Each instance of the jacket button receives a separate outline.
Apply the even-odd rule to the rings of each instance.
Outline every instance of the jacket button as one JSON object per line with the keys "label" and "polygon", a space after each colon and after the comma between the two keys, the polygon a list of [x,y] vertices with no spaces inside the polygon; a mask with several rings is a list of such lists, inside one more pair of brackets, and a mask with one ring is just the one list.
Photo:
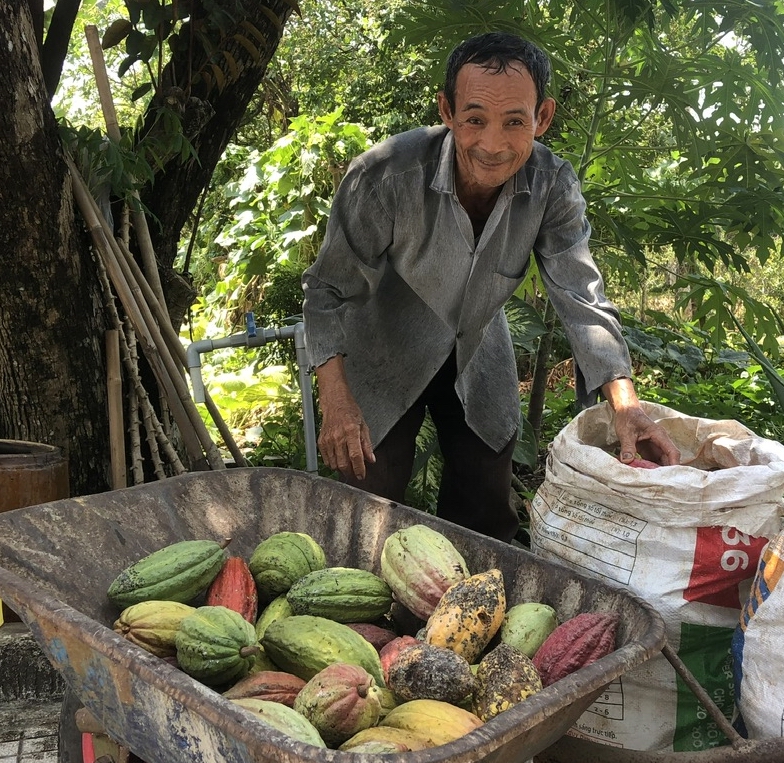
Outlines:
{"label": "jacket button", "polygon": [[462,338],[463,334],[463,331],[458,331],[456,335],[457,340],[458,339]]}

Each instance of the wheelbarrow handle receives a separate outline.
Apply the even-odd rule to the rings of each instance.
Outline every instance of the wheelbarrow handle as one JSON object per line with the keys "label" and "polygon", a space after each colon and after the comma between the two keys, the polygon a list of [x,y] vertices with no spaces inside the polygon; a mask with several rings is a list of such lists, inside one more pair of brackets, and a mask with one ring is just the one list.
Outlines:
{"label": "wheelbarrow handle", "polygon": [[747,745],[748,741],[741,736],[731,724],[720,709],[678,656],[666,641],[662,649],[663,654],[696,697],[702,704],[735,749]]}

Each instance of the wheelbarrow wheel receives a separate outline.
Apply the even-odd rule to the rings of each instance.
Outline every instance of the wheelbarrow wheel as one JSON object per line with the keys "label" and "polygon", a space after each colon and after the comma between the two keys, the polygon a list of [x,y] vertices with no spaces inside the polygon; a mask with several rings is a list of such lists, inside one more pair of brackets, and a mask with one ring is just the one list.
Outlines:
{"label": "wheelbarrow wheel", "polygon": [[[104,735],[93,735],[94,750],[92,745],[88,748],[89,752],[85,753],[83,745],[83,734],[77,721],[77,714],[84,707],[73,691],[67,688],[64,694],[60,714],[58,749],[58,763],[94,763],[95,757],[101,755],[107,751],[107,743],[112,751],[108,756],[117,763],[145,763],[127,749],[121,747]],[[103,740],[101,753],[98,748],[99,742],[95,740]]]}
{"label": "wheelbarrow wheel", "polygon": [[59,752],[58,759],[59,763],[83,763],[81,740],[81,733],[77,727],[75,717],[76,713],[82,706],[76,696],[70,689],[66,688],[63,698],[60,715],[58,748]]}

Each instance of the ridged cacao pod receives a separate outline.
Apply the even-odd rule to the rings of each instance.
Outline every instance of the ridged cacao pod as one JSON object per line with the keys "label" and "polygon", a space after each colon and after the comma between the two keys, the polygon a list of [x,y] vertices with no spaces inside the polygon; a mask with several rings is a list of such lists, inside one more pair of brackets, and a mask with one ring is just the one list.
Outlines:
{"label": "ridged cacao pod", "polygon": [[182,670],[197,680],[209,686],[217,686],[233,683],[246,675],[250,669],[258,649],[254,627],[235,611],[219,606],[202,606],[183,620],[175,638],[178,664]]}
{"label": "ridged cacao pod", "polygon": [[132,643],[161,658],[174,657],[176,653],[175,638],[183,619],[196,611],[194,607],[178,602],[152,600],[138,603],[125,609],[113,625],[113,630]]}
{"label": "ridged cacao pod", "polygon": [[313,725],[302,715],[284,704],[252,698],[231,699],[230,702],[251,712],[254,717],[282,733],[299,741],[321,748],[326,748],[326,745]]}
{"label": "ridged cacao pod", "polygon": [[188,603],[198,594],[206,589],[219,572],[226,558],[225,548],[229,540],[220,543],[208,540],[187,540],[171,544],[140,559],[120,572],[108,589],[107,596],[115,605],[123,609],[140,602],[152,600],[164,600]]}
{"label": "ridged cacao pod", "polygon": [[512,606],[507,610],[499,632],[501,641],[510,645],[523,652],[527,657],[531,658],[558,624],[557,615],[553,608],[542,603],[527,602]]}
{"label": "ridged cacao pod", "polygon": [[379,724],[407,730],[412,732],[426,740],[429,746],[437,746],[451,742],[482,726],[484,722],[471,712],[445,702],[427,699],[420,699],[403,703],[391,711]]}
{"label": "ridged cacao pod", "polygon": [[419,699],[434,699],[458,705],[473,693],[475,683],[474,675],[468,662],[458,654],[449,649],[420,642],[401,651],[389,667],[387,675],[387,684],[397,697],[404,701]]}
{"label": "ridged cacao pod", "polygon": [[381,705],[375,680],[364,668],[346,663],[334,663],[321,671],[308,682],[299,693],[294,703],[294,709],[310,721],[318,731],[328,747],[337,747],[355,734],[376,724],[381,715]]}
{"label": "ridged cacao pod", "polygon": [[512,707],[543,688],[541,679],[531,659],[509,644],[501,643],[485,655],[479,663],[476,674],[476,686],[473,696],[473,712],[481,719],[485,721]]}
{"label": "ridged cacao pod", "polygon": [[416,751],[426,749],[431,746],[425,738],[410,731],[389,726],[376,726],[359,732],[342,744],[339,749],[343,751],[361,752],[370,750],[361,746],[372,743],[380,744],[385,743],[399,745],[399,751]]}
{"label": "ridged cacao pod", "polygon": [[277,702],[293,707],[295,698],[306,683],[304,680],[292,674],[279,671],[271,671],[267,670],[254,673],[244,677],[222,695],[228,699],[254,698]]}
{"label": "ridged cacao pod", "polygon": [[337,662],[347,663],[361,666],[373,676],[379,686],[384,686],[384,678],[379,655],[370,643],[346,625],[324,618],[306,615],[293,615],[272,623],[266,630],[261,643],[266,653],[281,670],[294,674],[308,681],[327,666]]}
{"label": "ridged cacao pod", "polygon": [[305,533],[289,532],[281,532],[268,537],[257,545],[249,560],[249,567],[256,583],[260,602],[266,603],[287,592],[296,581],[313,571],[326,568],[326,559],[323,549],[312,537]]}
{"label": "ridged cacao pod", "polygon": [[432,613],[442,596],[451,585],[469,576],[468,568],[463,557],[445,536],[425,525],[419,524],[394,532],[386,538],[381,555],[381,575],[393,591],[395,598],[421,620],[427,620]]}
{"label": "ridged cacao pod", "polygon": [[345,623],[376,620],[388,612],[392,604],[392,591],[385,581],[370,571],[348,567],[328,567],[307,574],[294,583],[286,594],[294,615],[309,615],[328,618],[337,622]]}
{"label": "ridged cacao pod", "polygon": [[209,606],[223,606],[239,613],[245,619],[255,625],[258,607],[258,597],[255,581],[245,560],[240,557],[233,556],[227,559],[220,571],[207,590],[205,604]]}
{"label": "ridged cacao pod", "polygon": [[491,569],[456,583],[445,592],[425,626],[424,640],[428,643],[447,648],[462,656],[471,664],[477,659],[499,629],[503,621],[506,609],[506,599],[502,573],[497,569]]}
{"label": "ridged cacao pod", "polygon": [[619,617],[616,613],[603,613],[593,612],[579,614],[558,626],[548,637],[533,657],[532,661],[540,675],[544,686],[548,686],[575,671],[590,664],[615,650],[615,640]]}

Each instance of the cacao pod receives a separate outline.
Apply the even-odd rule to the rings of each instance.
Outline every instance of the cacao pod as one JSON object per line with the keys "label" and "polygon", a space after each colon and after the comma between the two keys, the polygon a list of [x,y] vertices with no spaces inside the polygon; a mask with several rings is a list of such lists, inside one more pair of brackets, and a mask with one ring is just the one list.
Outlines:
{"label": "cacao pod", "polygon": [[208,588],[205,600],[205,604],[209,606],[224,606],[237,612],[254,625],[257,617],[258,599],[256,585],[247,563],[240,557],[233,556],[228,558],[219,572]]}
{"label": "cacao pod", "polygon": [[540,675],[544,686],[548,686],[575,671],[590,664],[612,652],[615,647],[615,637],[620,617],[615,613],[588,612],[579,614],[558,626],[548,637],[533,657],[533,663]]}
{"label": "cacao pod", "polygon": [[361,635],[374,646],[379,653],[383,647],[397,637],[396,633],[389,629],[370,623],[359,623],[349,622],[345,624],[353,630]]}
{"label": "cacao pod", "polygon": [[188,603],[198,594],[206,589],[219,572],[227,556],[225,550],[228,540],[222,543],[206,540],[185,540],[164,547],[140,559],[120,572],[107,591],[108,598],[117,606],[123,609],[141,602],[151,600],[164,600]]}
{"label": "cacao pod", "polygon": [[261,643],[266,653],[281,670],[294,674],[308,681],[330,664],[340,662],[361,666],[371,674],[379,686],[384,686],[384,678],[379,655],[370,643],[346,625],[324,618],[307,615],[293,615],[272,623],[266,630]]}
{"label": "cacao pod", "polygon": [[376,683],[372,676],[362,667],[344,663],[332,663],[310,679],[298,694],[293,707],[313,724],[328,747],[337,747],[355,734],[376,724],[381,714],[381,706]]}
{"label": "cacao pod", "polygon": [[392,604],[392,591],[384,580],[367,570],[347,567],[329,567],[306,574],[293,584],[286,595],[294,615],[310,615],[328,618],[337,622],[346,623],[357,621],[371,621],[377,619],[388,612]]}
{"label": "cacao pod", "polygon": [[182,621],[175,638],[178,664],[182,670],[197,680],[209,686],[217,686],[235,682],[248,673],[258,649],[254,627],[236,612],[221,606],[202,606]]}
{"label": "cacao pod", "polygon": [[553,608],[542,603],[527,602],[515,605],[509,608],[506,613],[499,632],[500,640],[505,643],[509,644],[525,654],[529,658],[533,656],[547,637],[558,625],[557,615]]}
{"label": "cacao pod", "polygon": [[419,699],[406,702],[399,705],[380,721],[379,725],[389,726],[410,731],[426,740],[429,746],[437,746],[451,742],[484,725],[480,719],[469,711],[439,700]]}
{"label": "cacao pod", "polygon": [[444,594],[426,624],[423,639],[428,643],[450,649],[472,663],[477,659],[501,626],[506,610],[506,599],[502,573],[496,568],[474,575],[451,586]]}
{"label": "cacao pod", "polygon": [[322,548],[309,534],[294,532],[281,532],[272,535],[258,544],[249,560],[249,567],[256,583],[260,601],[266,603],[280,595],[286,593],[295,582],[310,572],[326,567],[326,558]]}
{"label": "cacao pod", "polygon": [[404,635],[395,638],[382,648],[379,653],[380,661],[386,682],[388,680],[388,671],[390,666],[404,649],[422,642],[418,639],[409,635]]}
{"label": "cacao pod", "polygon": [[403,746],[400,751],[416,751],[425,749],[431,746],[425,738],[410,731],[389,726],[376,726],[359,732],[342,744],[339,749],[343,751],[361,752],[360,746],[370,743],[389,743]]}
{"label": "cacao pod", "polygon": [[485,655],[478,665],[476,676],[476,686],[473,696],[472,710],[481,720],[486,721],[522,701],[542,689],[542,681],[533,663],[529,657],[509,644],[501,643]]}
{"label": "cacao pod", "polygon": [[163,658],[174,657],[176,653],[175,638],[183,619],[196,611],[194,607],[177,602],[152,600],[139,603],[126,608],[113,625],[113,630],[129,641],[136,644],[156,656]]}
{"label": "cacao pod", "polygon": [[230,702],[249,711],[254,717],[282,733],[299,741],[321,748],[327,748],[314,726],[302,715],[284,704],[252,698],[231,699]]}
{"label": "cacao pod", "polygon": [[421,620],[427,620],[432,613],[442,596],[451,585],[469,576],[468,568],[463,557],[445,536],[425,525],[419,524],[394,532],[386,538],[381,555],[381,575],[393,591],[395,598]]}
{"label": "cacao pod", "polygon": [[417,699],[433,699],[455,704],[459,704],[472,694],[475,683],[474,675],[469,664],[463,657],[449,649],[420,642],[401,651],[388,668],[387,683],[389,687],[400,700],[407,701]]}
{"label": "cacao pod", "polygon": [[295,698],[306,682],[302,679],[292,674],[279,671],[266,670],[250,674],[241,679],[222,695],[228,699],[254,698],[277,702],[293,707]]}

